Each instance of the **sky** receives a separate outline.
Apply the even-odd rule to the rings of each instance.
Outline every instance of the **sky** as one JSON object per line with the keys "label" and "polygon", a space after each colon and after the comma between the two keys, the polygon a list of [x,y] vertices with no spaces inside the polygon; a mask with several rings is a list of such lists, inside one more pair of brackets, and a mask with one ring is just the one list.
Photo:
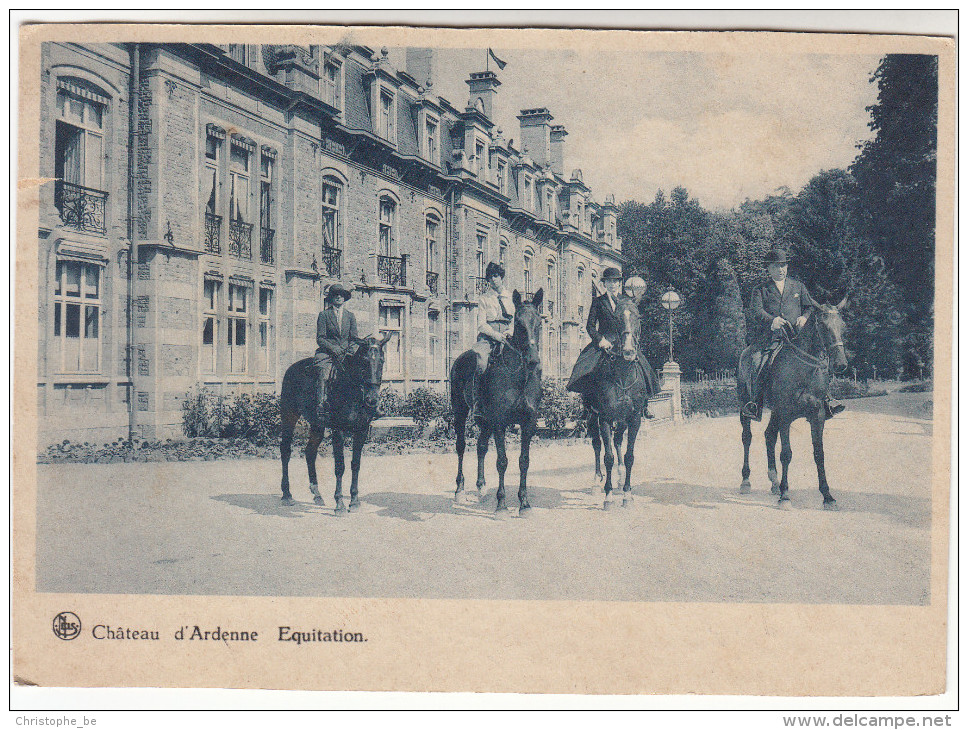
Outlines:
{"label": "sky", "polygon": [[[518,114],[521,109],[545,106],[566,129],[565,173],[579,167],[598,202],[613,192],[618,202],[630,199],[651,202],[659,188],[668,193],[680,184],[707,209],[722,210],[771,194],[784,185],[796,193],[819,170],[849,166],[858,153],[857,145],[870,137],[868,106],[876,101],[876,85],[868,82],[881,57],[858,55],[775,55],[678,52],[645,53],[495,48],[495,53],[508,64],[502,72],[491,63],[502,84],[498,89],[494,121],[508,139],[520,140]],[[486,49],[437,49],[434,91],[462,110],[468,100],[468,73],[485,69]],[[402,49],[394,49],[393,63],[405,69]]]}

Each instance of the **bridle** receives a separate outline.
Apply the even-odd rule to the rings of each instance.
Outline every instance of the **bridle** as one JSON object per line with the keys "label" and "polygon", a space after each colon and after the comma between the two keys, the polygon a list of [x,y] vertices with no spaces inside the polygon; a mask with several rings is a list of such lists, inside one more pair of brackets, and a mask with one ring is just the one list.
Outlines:
{"label": "bridle", "polygon": [[783,333],[785,346],[789,346],[797,359],[804,364],[814,369],[829,370],[829,362],[831,355],[831,351],[838,347],[846,349],[840,338],[836,338],[834,342],[828,343],[825,338],[814,313],[811,313],[807,324],[813,327],[814,334],[824,347],[823,357],[817,357],[799,347],[784,328]]}

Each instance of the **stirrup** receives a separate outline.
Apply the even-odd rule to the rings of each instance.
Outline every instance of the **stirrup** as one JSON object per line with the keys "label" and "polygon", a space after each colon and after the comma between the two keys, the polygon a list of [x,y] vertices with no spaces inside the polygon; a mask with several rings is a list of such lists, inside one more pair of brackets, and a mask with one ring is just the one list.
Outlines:
{"label": "stirrup", "polygon": [[824,402],[824,407],[827,420],[828,419],[832,418],[839,413],[845,410],[845,405],[835,400],[827,398]]}

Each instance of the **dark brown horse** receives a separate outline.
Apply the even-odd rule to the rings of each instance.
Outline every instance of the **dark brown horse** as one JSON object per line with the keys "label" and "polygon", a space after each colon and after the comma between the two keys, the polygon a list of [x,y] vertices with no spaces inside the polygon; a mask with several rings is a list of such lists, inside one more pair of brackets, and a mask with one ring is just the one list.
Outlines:
{"label": "dark brown horse", "polygon": [[[772,483],[772,492],[779,495],[779,506],[784,510],[792,507],[788,493],[788,468],[792,458],[790,439],[790,425],[799,418],[806,418],[810,422],[814,457],[824,509],[838,509],[836,500],[831,496],[825,472],[823,438],[826,417],[824,402],[832,371],[839,374],[848,367],[842,336],[845,327],[839,311],[846,305],[846,298],[837,305],[823,304],[813,311],[795,338],[783,344],[772,364],[764,389],[765,403],[771,412],[765,435],[769,478]],[[737,374],[738,395],[743,404],[749,400],[749,385],[752,377],[751,348],[746,348],[740,356]],[[740,493],[750,493],[749,451],[752,438],[750,419],[741,415],[744,460]],[[780,459],[782,466],[782,477],[777,479],[775,448],[778,434],[781,441]]]}
{"label": "dark brown horse", "polygon": [[[612,469],[617,457],[622,462],[622,443],[626,429],[628,437],[624,459],[623,507],[632,505],[631,482],[631,471],[634,461],[634,448],[648,396],[645,375],[636,357],[638,349],[639,315],[634,301],[622,297],[617,300],[618,313],[623,325],[621,352],[612,351],[603,354],[601,363],[589,381],[589,385],[583,395],[583,402],[588,415],[588,429],[595,456],[596,478],[602,479],[601,452],[604,443],[605,485],[604,509],[610,509],[613,503]],[[615,455],[611,450],[614,441]]]}
{"label": "dark brown horse", "polygon": [[[306,358],[290,366],[284,375],[281,397],[281,416],[282,502],[292,504],[288,470],[294,428],[300,418],[305,418],[311,426],[306,451],[306,457],[311,491],[316,504],[325,504],[318,488],[316,465],[317,452],[324,435],[324,426],[329,426],[332,438],[336,484],[334,497],[336,515],[359,510],[358,482],[362,450],[377,409],[384,359],[384,348],[390,334],[379,340],[369,337],[357,341],[355,350],[345,358],[345,365],[337,373],[330,386],[326,424],[321,423],[316,415],[317,397],[317,371],[313,364],[313,358]],[[347,511],[342,491],[342,478],[345,472],[344,435],[348,432],[353,436],[351,498]]]}
{"label": "dark brown horse", "polygon": [[[505,474],[508,464],[505,447],[506,429],[513,424],[521,425],[520,483],[518,492],[520,517],[527,516],[531,510],[527,493],[527,474],[529,466],[530,443],[536,431],[538,409],[542,393],[540,353],[540,308],[544,292],[540,288],[530,302],[523,301],[517,289],[512,293],[515,309],[511,345],[504,345],[491,355],[482,383],[478,411],[474,416],[480,431],[477,443],[478,464],[477,491],[480,499],[485,485],[484,462],[490,437],[494,435],[499,479],[496,513],[507,513],[505,493]],[[458,459],[455,500],[459,500],[464,490],[463,457],[466,445],[465,427],[473,399],[476,363],[474,352],[468,351],[459,356],[450,370],[451,400],[455,418],[456,444]]]}

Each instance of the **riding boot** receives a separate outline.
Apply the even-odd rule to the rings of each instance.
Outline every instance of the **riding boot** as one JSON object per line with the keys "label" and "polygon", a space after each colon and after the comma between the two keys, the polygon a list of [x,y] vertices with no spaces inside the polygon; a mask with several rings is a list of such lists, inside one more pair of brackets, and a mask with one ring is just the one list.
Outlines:
{"label": "riding boot", "polygon": [[741,411],[741,415],[757,422],[761,421],[762,417],[762,386],[755,380],[751,390],[750,401],[745,404]]}
{"label": "riding boot", "polygon": [[839,413],[845,410],[845,405],[842,403],[827,396],[824,400],[824,408],[827,420],[828,419],[832,418]]}
{"label": "riding boot", "polygon": [[324,378],[320,377],[318,380],[317,399],[316,414],[317,418],[321,423],[324,422],[327,402],[327,385]]}
{"label": "riding boot", "polygon": [[651,420],[655,418],[654,414],[651,413],[648,406],[648,402],[645,403],[643,414],[645,418]]}

